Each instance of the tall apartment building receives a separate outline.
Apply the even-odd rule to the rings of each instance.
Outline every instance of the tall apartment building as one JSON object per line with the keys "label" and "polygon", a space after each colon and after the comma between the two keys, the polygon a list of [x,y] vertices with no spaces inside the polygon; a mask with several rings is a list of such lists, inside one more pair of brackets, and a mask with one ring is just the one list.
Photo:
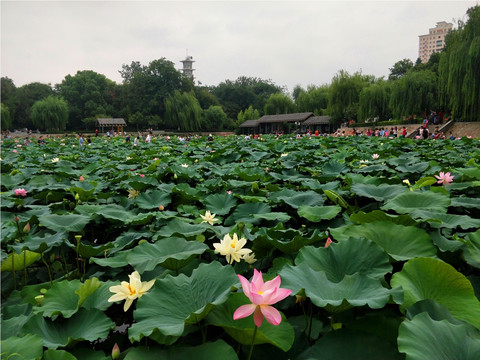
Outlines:
{"label": "tall apartment building", "polygon": [[445,46],[445,38],[448,33],[453,29],[453,24],[443,21],[441,22],[437,22],[437,27],[429,29],[429,34],[423,35],[419,35],[419,53],[418,57],[421,59],[422,63],[426,63],[429,59],[432,53],[440,52]]}

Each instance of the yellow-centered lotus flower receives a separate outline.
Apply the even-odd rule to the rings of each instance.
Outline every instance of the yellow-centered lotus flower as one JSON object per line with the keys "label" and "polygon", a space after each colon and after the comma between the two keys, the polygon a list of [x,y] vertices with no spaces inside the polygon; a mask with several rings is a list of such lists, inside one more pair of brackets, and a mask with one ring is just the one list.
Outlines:
{"label": "yellow-centered lotus flower", "polygon": [[203,219],[202,223],[206,222],[213,226],[214,222],[218,221],[218,219],[215,219],[216,214],[211,214],[210,211],[207,210],[205,213],[205,215],[201,215],[199,216]]}
{"label": "yellow-centered lotus flower", "polygon": [[128,190],[129,195],[128,196],[129,199],[135,199],[140,193],[140,191],[133,189],[129,189],[131,190]]}
{"label": "yellow-centered lotus flower", "polygon": [[235,261],[240,262],[240,259],[245,255],[251,253],[250,249],[243,248],[247,242],[245,238],[238,239],[237,233],[233,235],[233,239],[229,234],[226,234],[223,239],[218,243],[214,243],[213,245],[215,249],[215,253],[219,253],[224,256],[226,256],[227,263],[231,264]]}
{"label": "yellow-centered lotus flower", "polygon": [[136,270],[133,273],[129,275],[130,283],[125,282],[127,281],[122,281],[120,285],[112,286],[108,289],[115,294],[108,299],[108,302],[113,302],[118,301],[125,300],[124,309],[125,313],[127,311],[135,299],[139,298],[145,294],[153,286],[155,279],[148,282],[142,282],[139,274]]}

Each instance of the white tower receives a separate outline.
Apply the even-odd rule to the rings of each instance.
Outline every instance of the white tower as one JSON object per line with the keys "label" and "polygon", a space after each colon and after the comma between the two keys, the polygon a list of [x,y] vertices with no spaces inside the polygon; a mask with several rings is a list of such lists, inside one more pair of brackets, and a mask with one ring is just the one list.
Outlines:
{"label": "white tower", "polygon": [[193,82],[194,82],[194,78],[193,71],[196,69],[193,69],[193,63],[196,61],[194,61],[192,56],[190,56],[187,54],[186,58],[179,62],[182,62],[183,66],[182,72]]}

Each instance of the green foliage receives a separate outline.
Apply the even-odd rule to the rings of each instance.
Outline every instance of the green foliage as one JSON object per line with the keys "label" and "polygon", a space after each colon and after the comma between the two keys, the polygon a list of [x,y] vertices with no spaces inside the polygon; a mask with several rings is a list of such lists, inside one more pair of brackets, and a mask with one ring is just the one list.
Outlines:
{"label": "green foliage", "polygon": [[171,129],[186,131],[197,131],[200,129],[200,125],[202,110],[197,100],[192,92],[188,93],[187,92],[181,93],[179,91],[175,90],[173,94],[165,99],[165,116],[166,126]]}
{"label": "green foliage", "polygon": [[334,122],[339,122],[352,119],[357,120],[357,115],[359,103],[359,97],[362,90],[371,84],[374,80],[371,76],[363,75],[359,72],[357,72],[351,75],[345,70],[340,70],[333,78],[330,87],[328,99],[328,107],[327,111]]}
{"label": "green foliage", "polygon": [[453,115],[454,119],[462,121],[480,121],[480,69],[479,65],[480,61],[480,6],[476,5],[467,11],[469,19],[465,25],[450,33],[446,38],[446,47],[441,56],[438,68],[439,78],[440,104],[447,109],[451,110]]}
{"label": "green foliage", "polygon": [[381,80],[376,83],[364,88],[360,93],[359,97],[358,120],[364,120],[378,118],[378,120],[385,120],[390,118],[392,114],[389,105],[391,93],[391,83]]}
{"label": "green foliage", "polygon": [[287,114],[295,112],[295,105],[290,97],[286,95],[279,93],[271,94],[266,103],[264,107],[264,114],[268,115]]}
{"label": "green foliage", "polygon": [[37,101],[44,100],[48,97],[53,95],[54,93],[50,85],[49,85],[36,82],[24,85],[16,89],[14,93],[14,105],[13,109],[12,124],[14,128],[28,128],[30,129],[35,126],[31,117],[31,111],[32,107]]}
{"label": "green foliage", "polygon": [[389,80],[396,80],[403,76],[404,75],[410,70],[413,68],[413,62],[409,59],[403,59],[403,60],[396,62],[392,68],[389,68],[390,71]]}
{"label": "green foliage", "polygon": [[215,106],[211,106],[206,110],[203,111],[203,115],[201,123],[202,130],[222,130],[231,129],[233,123],[228,118],[221,106],[217,105]]}
{"label": "green foliage", "polygon": [[49,96],[44,100],[38,101],[32,106],[31,113],[31,118],[34,125],[42,131],[49,130],[57,131],[57,129],[61,131],[65,130],[68,119],[69,108],[67,102],[60,98],[53,96]]}
{"label": "green foliage", "polygon": [[424,114],[437,107],[437,76],[432,71],[426,70],[424,71],[410,71],[392,84],[390,104],[394,117],[399,118],[413,114]]}
{"label": "green foliage", "polygon": [[300,90],[296,96],[294,96],[297,109],[298,112],[311,112],[318,116],[319,115],[323,115],[326,111],[328,104],[328,98],[329,86],[325,85],[317,87],[310,84],[305,92],[305,90]]}
{"label": "green foliage", "polygon": [[0,113],[1,119],[1,129],[4,130],[11,129],[12,127],[12,123],[11,119],[10,112],[7,106],[2,103],[0,105],[1,115]]}
{"label": "green foliage", "polygon": [[252,108],[254,107],[250,106],[248,108],[239,112],[237,116],[237,120],[236,124],[239,125],[248,120],[255,120],[260,118],[260,114],[258,110]]}
{"label": "green foliage", "polygon": [[69,122],[71,127],[78,130],[84,126],[82,120],[95,117],[100,114],[109,114],[114,115],[113,100],[115,96],[115,83],[107,78],[103,75],[90,70],[79,71],[73,76],[68,74],[61,83],[56,86],[59,95],[68,102],[69,114]]}
{"label": "green foliage", "polygon": [[251,106],[255,109],[263,109],[270,95],[277,93],[282,92],[282,89],[269,80],[264,80],[257,78],[243,77],[239,77],[236,81],[227,80],[212,88],[211,91],[219,100],[223,107],[225,112],[230,119],[236,119],[239,112]]}

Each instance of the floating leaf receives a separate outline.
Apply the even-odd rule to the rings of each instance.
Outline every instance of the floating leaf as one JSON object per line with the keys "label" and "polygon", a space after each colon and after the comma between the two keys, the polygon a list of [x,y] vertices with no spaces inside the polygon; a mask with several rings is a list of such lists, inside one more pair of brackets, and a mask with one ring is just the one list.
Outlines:
{"label": "floating leaf", "polygon": [[480,358],[480,333],[473,331],[464,324],[453,324],[446,320],[437,321],[432,319],[427,312],[422,312],[411,320],[406,320],[399,326],[398,349],[402,352],[407,354],[407,359],[415,360],[434,359],[451,359],[476,360]]}
{"label": "floating leaf", "polygon": [[25,250],[18,254],[14,252],[9,254],[7,258],[2,262],[1,267],[1,271],[13,271],[13,270],[17,271],[22,270],[26,268],[31,265],[42,256],[38,253],[27,250]]}
{"label": "floating leaf", "polygon": [[22,337],[16,337],[16,336],[1,340],[1,351],[2,359],[41,359],[43,351],[43,346],[41,337],[33,334],[27,334]]}
{"label": "floating leaf", "polygon": [[298,209],[299,216],[303,217],[312,222],[319,222],[323,220],[329,220],[335,218],[339,214],[341,210],[341,206],[300,206]]}
{"label": "floating leaf", "polygon": [[190,277],[181,274],[176,277],[168,276],[166,278],[157,280],[151,291],[139,299],[134,312],[135,323],[129,329],[129,337],[131,341],[139,341],[145,336],[150,336],[155,329],[165,336],[181,336],[184,330],[185,325],[198,323],[216,306],[226,301],[232,286],[238,286],[238,279],[231,266],[222,266],[217,261],[209,264],[201,264],[193,271]]}
{"label": "floating leaf", "polygon": [[393,210],[400,214],[408,214],[415,210],[419,210],[436,211],[445,213],[450,203],[450,198],[444,194],[431,192],[408,191],[397,196],[386,203],[382,208],[382,210]]}
{"label": "floating leaf", "polygon": [[349,225],[337,228],[331,228],[330,231],[334,239],[338,241],[348,240],[348,238],[363,237],[373,241],[381,247],[391,256],[396,260],[407,260],[411,258],[423,256],[436,256],[436,250],[429,235],[425,231],[415,227],[399,225],[389,222],[375,222],[359,225]]}
{"label": "floating leaf", "polygon": [[38,217],[40,224],[45,227],[51,230],[58,232],[80,232],[91,220],[91,218],[87,216],[74,214],[59,215],[53,214],[48,215],[42,215]]}
{"label": "floating leaf", "polygon": [[391,281],[391,285],[395,287],[402,286],[404,293],[404,302],[401,307],[404,309],[419,301],[426,299],[431,299],[446,307],[452,315],[480,329],[480,302],[475,296],[472,285],[464,275],[457,271],[450,265],[442,261],[431,258],[416,258],[408,261],[400,272],[394,274]]}

